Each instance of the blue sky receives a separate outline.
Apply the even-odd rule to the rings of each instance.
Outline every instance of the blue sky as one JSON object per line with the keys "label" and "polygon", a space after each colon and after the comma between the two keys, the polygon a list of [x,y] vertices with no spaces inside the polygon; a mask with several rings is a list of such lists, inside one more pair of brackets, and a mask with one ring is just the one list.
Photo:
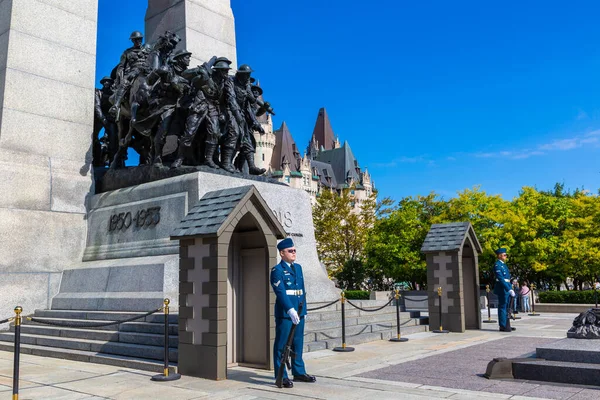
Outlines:
{"label": "blue sky", "polygon": [[[273,121],[277,127],[285,120],[299,148],[305,149],[311,135],[319,108],[325,106],[340,141],[348,141],[363,170],[367,166],[382,196],[398,198],[434,191],[448,199],[458,191],[478,185],[485,191],[511,199],[524,184],[550,190],[556,182],[564,182],[567,188],[583,188],[596,192],[600,186],[600,23],[600,4],[589,0],[575,3],[544,1],[490,3],[478,1],[439,1],[413,2],[393,0],[362,1],[322,0],[287,1],[275,0],[231,0],[236,26],[238,63],[251,64],[277,114]],[[97,58],[97,80],[110,72],[124,49],[129,46],[128,36],[132,30],[143,30],[146,0],[100,0]],[[122,7],[121,15],[111,15],[115,7]]]}

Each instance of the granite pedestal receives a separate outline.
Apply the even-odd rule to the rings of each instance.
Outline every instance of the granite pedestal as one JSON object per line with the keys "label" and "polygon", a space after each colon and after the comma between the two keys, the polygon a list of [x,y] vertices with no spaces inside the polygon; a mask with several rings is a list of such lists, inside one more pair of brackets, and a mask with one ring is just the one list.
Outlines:
{"label": "granite pedestal", "polygon": [[127,311],[144,311],[156,307],[158,299],[164,296],[171,298],[173,307],[178,307],[179,279],[179,243],[169,239],[173,229],[184,217],[193,205],[208,192],[251,184],[256,187],[288,234],[294,239],[298,253],[298,261],[303,266],[308,303],[332,301],[339,297],[339,291],[328,277],[317,256],[309,193],[283,185],[208,172],[196,172],[95,195],[90,198],[90,210],[87,216],[87,242],[82,263],[64,273],[60,291],[53,301],[53,307],[72,309],[105,309]]}

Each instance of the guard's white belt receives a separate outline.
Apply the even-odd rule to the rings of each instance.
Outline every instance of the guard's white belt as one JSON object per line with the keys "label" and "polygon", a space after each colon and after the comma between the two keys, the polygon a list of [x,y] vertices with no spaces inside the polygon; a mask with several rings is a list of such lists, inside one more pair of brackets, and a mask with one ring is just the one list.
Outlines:
{"label": "guard's white belt", "polygon": [[301,296],[303,294],[303,290],[301,289],[299,290],[286,290],[286,294],[289,295],[294,295]]}
{"label": "guard's white belt", "polygon": [[509,282],[510,284],[510,280],[505,278],[504,280],[505,282]]}

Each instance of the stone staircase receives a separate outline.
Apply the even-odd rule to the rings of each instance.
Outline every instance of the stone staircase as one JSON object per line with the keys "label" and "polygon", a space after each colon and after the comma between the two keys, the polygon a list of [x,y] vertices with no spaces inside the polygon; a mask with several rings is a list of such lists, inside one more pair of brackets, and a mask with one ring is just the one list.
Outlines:
{"label": "stone staircase", "polygon": [[[396,311],[395,306],[391,305],[379,311],[371,312],[359,310],[346,303],[345,311],[346,321],[346,345],[352,345],[379,340],[386,340],[392,337],[396,337]],[[341,303],[337,303],[321,310],[309,312],[306,322],[304,340],[304,352],[340,347],[342,343]],[[425,332],[429,329],[426,324],[428,320],[418,315],[418,313],[400,312],[402,336],[413,333]],[[362,301],[352,300],[352,303],[362,308],[369,309],[383,306],[388,301],[380,300],[366,300]],[[309,305],[309,308],[317,307],[318,305]]]}
{"label": "stone staircase", "polygon": [[550,344],[538,347],[533,358],[513,360],[512,365],[512,372],[515,379],[584,385],[599,386],[600,368],[600,347],[597,339],[576,339],[566,338]]}
{"label": "stone staircase", "polygon": [[[164,342],[164,315],[160,312],[139,320],[118,325],[84,328],[51,326],[23,319],[21,330],[21,353],[124,367],[157,372],[163,372]],[[358,310],[346,304],[346,344],[351,345],[396,337],[396,321],[395,306],[389,306],[377,312],[367,312]],[[341,346],[342,327],[341,316],[341,303],[309,313],[305,328],[304,352],[308,352]],[[88,310],[36,310],[34,317],[39,320],[64,324],[98,323],[128,319],[145,314],[141,312],[94,311]],[[173,371],[177,367],[178,353],[178,314],[169,314],[169,329],[170,341],[169,348],[170,367]],[[408,312],[401,312],[401,335],[427,331],[427,326],[421,324],[422,318],[412,318]],[[10,331],[0,332],[0,350],[13,352],[14,338],[14,326],[10,325]],[[372,308],[382,306],[387,301],[352,301],[357,305],[364,308]]]}
{"label": "stone staircase", "polygon": [[[51,326],[23,319],[21,330],[21,353],[124,367],[157,372],[163,372],[164,358],[164,315],[160,312],[135,321],[103,327],[83,328],[71,328]],[[65,324],[99,323],[127,319],[146,314],[142,312],[91,311],[85,310],[36,310],[34,317],[40,320]],[[169,355],[171,370],[175,369],[178,356],[178,314],[169,314]],[[0,332],[0,350],[13,351],[14,341],[14,326],[10,325],[10,332]]]}

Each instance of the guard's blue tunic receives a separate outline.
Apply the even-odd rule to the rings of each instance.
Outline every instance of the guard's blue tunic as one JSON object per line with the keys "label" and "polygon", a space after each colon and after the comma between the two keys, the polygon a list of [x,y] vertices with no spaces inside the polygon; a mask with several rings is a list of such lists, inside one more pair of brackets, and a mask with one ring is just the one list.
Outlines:
{"label": "guard's blue tunic", "polygon": [[[292,372],[294,376],[302,375],[306,374],[305,367],[302,357],[304,326],[307,306],[303,275],[301,266],[295,263],[291,266],[282,261],[272,268],[270,276],[270,283],[276,295],[276,299],[274,311],[276,326],[276,333],[273,351],[275,373],[275,377],[280,365],[282,353],[291,328],[293,324],[287,312],[289,309],[294,308],[298,313],[300,302],[303,306],[301,313],[299,311],[300,321],[295,332],[291,350],[295,353],[292,359]],[[284,371],[284,377],[287,377],[287,371]]]}
{"label": "guard's blue tunic", "polygon": [[512,288],[510,281],[510,273],[506,264],[502,260],[497,260],[494,265],[494,273],[495,279],[494,292],[498,297],[498,319],[500,328],[505,329],[508,322],[508,307],[510,295],[509,292]]}

